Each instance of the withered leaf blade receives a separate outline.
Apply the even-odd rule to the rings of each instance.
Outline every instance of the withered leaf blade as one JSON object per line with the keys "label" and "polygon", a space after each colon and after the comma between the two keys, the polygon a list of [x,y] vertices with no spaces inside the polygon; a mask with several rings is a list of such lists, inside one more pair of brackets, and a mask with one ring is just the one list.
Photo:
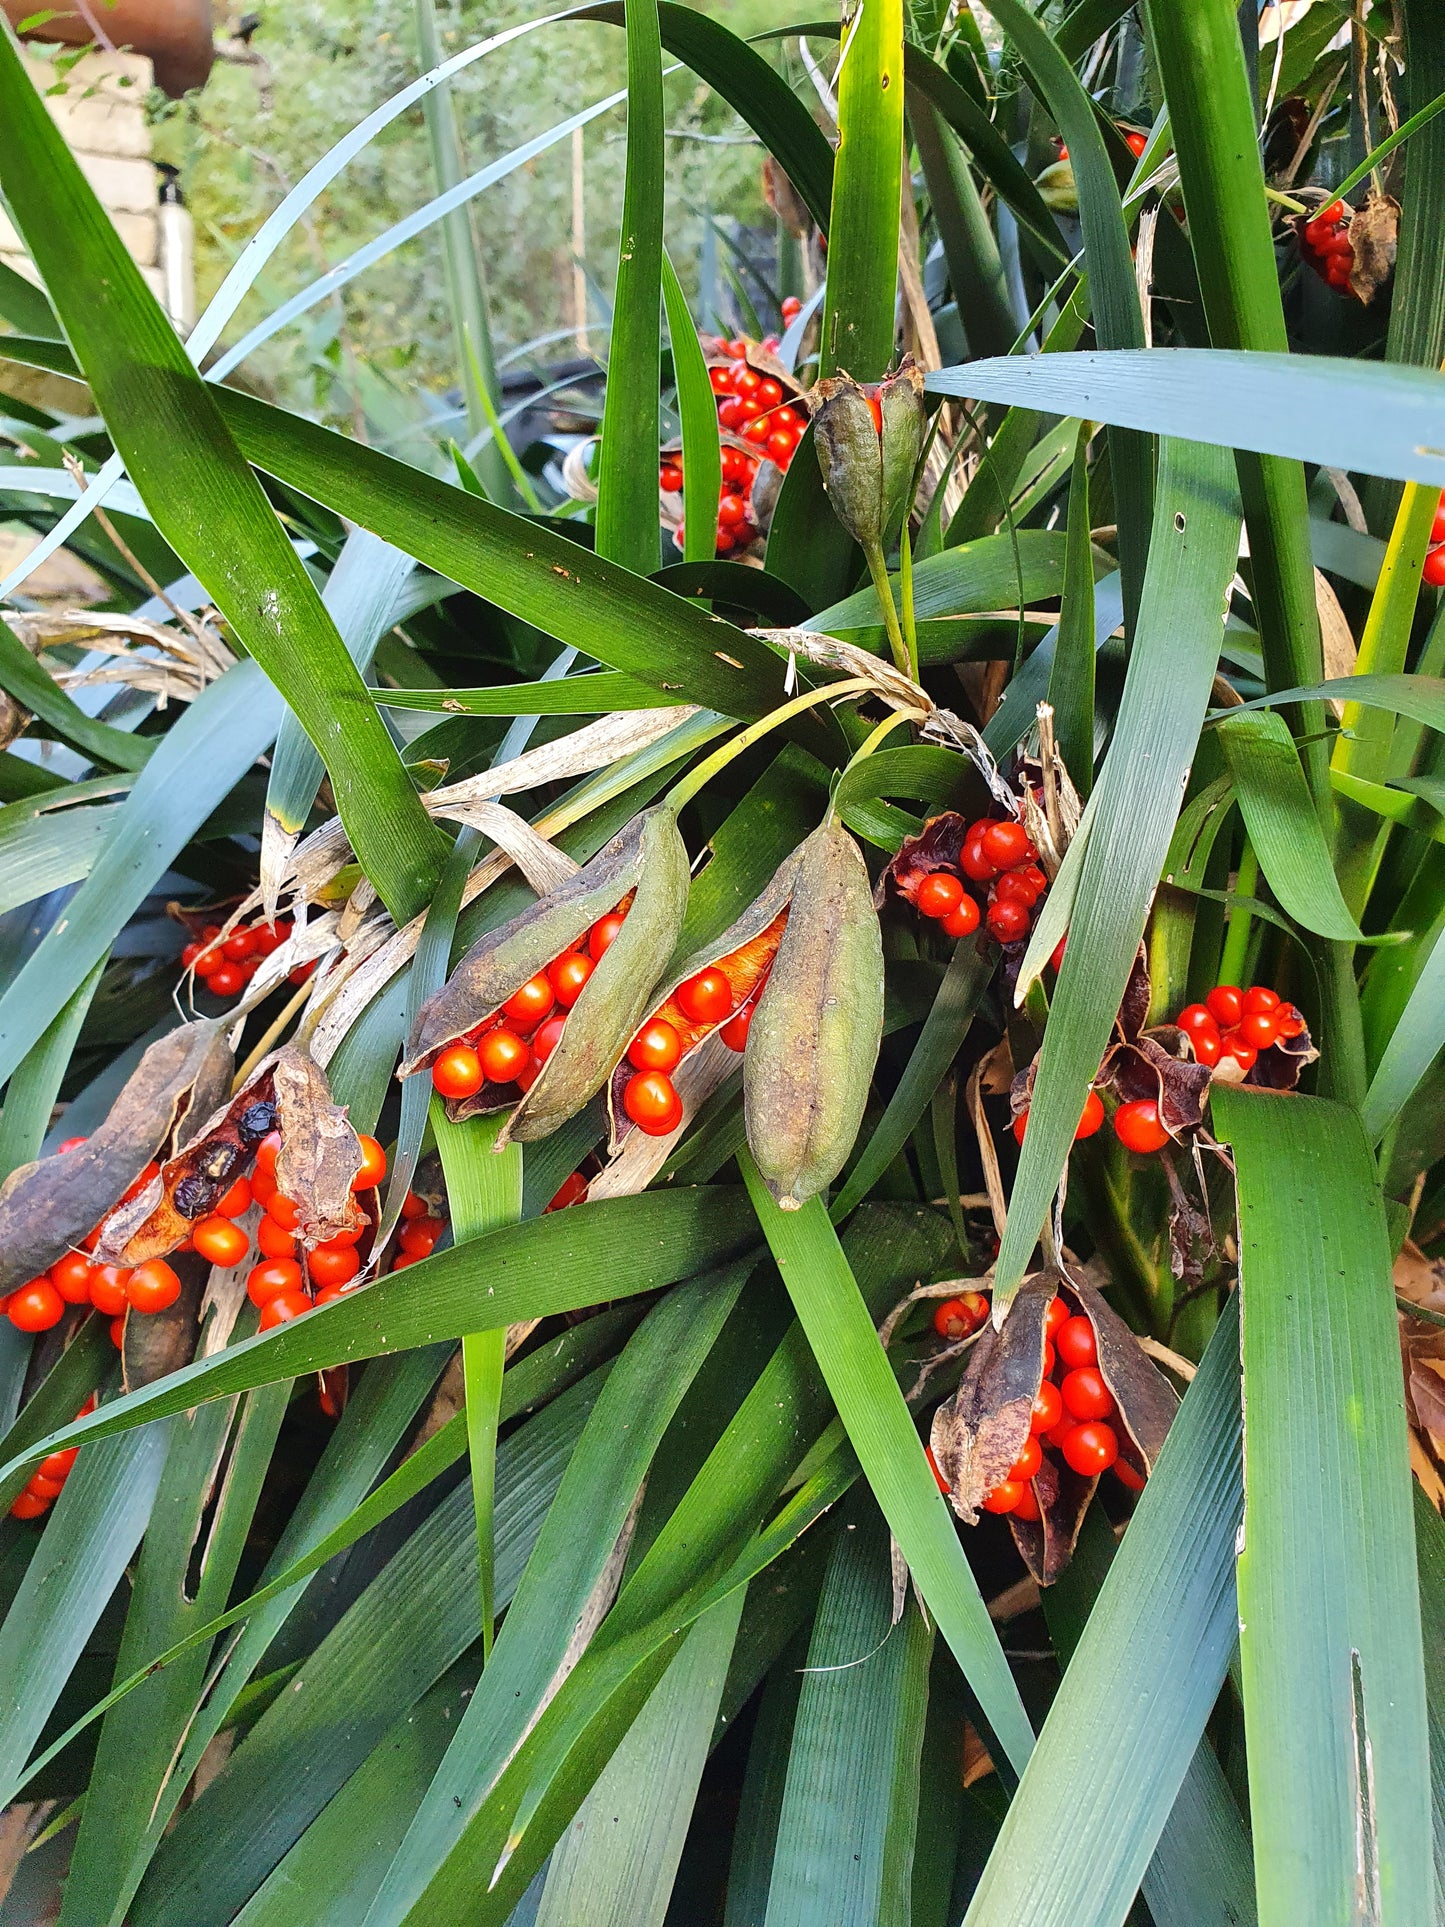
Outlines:
{"label": "withered leaf blade", "polygon": [[638,885],[645,829],[655,810],[632,819],[581,870],[505,924],[477,939],[444,986],[421,1006],[398,1075],[403,1078],[429,1066],[437,1054],[487,1020],[514,992],[570,947],[602,916]]}
{"label": "withered leaf blade", "polygon": [[494,1143],[499,1152],[509,1141],[530,1142],[546,1137],[577,1112],[604,1086],[649,1006],[655,986],[674,949],[685,914],[690,883],[690,863],[672,809],[660,805],[640,817],[635,895],[614,939],[604,951],[567,1016],[556,1046]]}
{"label": "withered leaf blade", "polygon": [[[714,942],[689,956],[666,980],[643,1021],[661,1018],[677,1029],[683,1047],[678,1072],[726,1019],[701,1022],[689,1018],[674,999],[679,986],[705,968],[719,968],[727,978],[733,994],[733,1011],[740,1009],[756,992],[771,966],[782,938],[797,865],[796,851],[780,867],[765,889]],[[623,1107],[623,1092],[635,1071],[624,1054],[613,1071],[608,1087],[611,1151],[618,1148],[636,1132]]]}
{"label": "withered leaf blade", "polygon": [[953,1508],[969,1525],[977,1522],[980,1500],[1006,1477],[1029,1436],[1033,1403],[1043,1375],[1046,1311],[1053,1294],[1053,1279],[1037,1275],[1021,1285],[1001,1331],[988,1324],[976,1341],[965,1375],[956,1392],[935,1411],[929,1440],[936,1462],[949,1486]]}
{"label": "withered leaf blade", "polygon": [[11,1291],[52,1264],[80,1242],[151,1163],[210,1114],[224,1094],[232,1072],[232,1056],[220,1026],[203,1020],[179,1027],[149,1046],[101,1124],[79,1147],[16,1169],[0,1189],[0,1291]]}

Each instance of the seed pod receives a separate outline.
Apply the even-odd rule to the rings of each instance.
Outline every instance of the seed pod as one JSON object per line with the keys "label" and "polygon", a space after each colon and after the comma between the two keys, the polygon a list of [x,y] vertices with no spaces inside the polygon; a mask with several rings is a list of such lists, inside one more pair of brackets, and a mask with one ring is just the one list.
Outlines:
{"label": "seed pod", "polygon": [[[959,1390],[935,1412],[929,1441],[957,1514],[968,1524],[976,1523],[981,1499],[1005,1478],[1030,1437],[1031,1410],[1043,1376],[1046,1312],[1055,1294],[1090,1321],[1095,1337],[1099,1371],[1118,1409],[1108,1421],[1118,1438],[1120,1460],[1141,1480],[1151,1474],[1179,1401],[1171,1387],[1140,1347],[1133,1333],[1078,1270],[1034,1274],[1018,1291],[1001,1331],[987,1325],[976,1343]],[[1037,1522],[1009,1516],[1016,1544],[1033,1577],[1041,1584],[1051,1584],[1067,1565],[1099,1478],[1078,1475],[1042,1440],[1042,1464],[1031,1485],[1041,1513]]]}
{"label": "seed pod", "polygon": [[147,1188],[112,1212],[102,1226],[95,1260],[130,1267],[172,1252],[215,1201],[250,1166],[260,1141],[274,1129],[283,1137],[275,1172],[278,1189],[298,1206],[297,1237],[310,1246],[360,1226],[368,1217],[349,1188],[362,1164],[360,1144],[343,1108],[332,1103],[324,1074],[306,1052],[289,1045],[260,1066],[239,1093],[209,1118],[185,1149],[165,1162]]}
{"label": "seed pod", "polygon": [[[785,930],[798,860],[797,851],[778,870],[765,890],[712,944],[692,954],[670,977],[650,1008],[645,1021],[663,1020],[677,1030],[682,1052],[672,1076],[675,1085],[698,1050],[756,996],[773,963]],[[689,1017],[675,997],[679,987],[707,968],[720,970],[727,979],[733,999],[730,1012],[715,1019],[700,1021]],[[616,1152],[636,1129],[623,1108],[624,1092],[636,1070],[625,1054],[615,1067],[607,1087],[611,1130],[609,1152]],[[727,1056],[717,1060],[726,1073]]]}
{"label": "seed pod", "polygon": [[747,1138],[759,1171],[783,1209],[795,1209],[830,1183],[842,1167],[858,1133],[881,1040],[884,984],[881,935],[868,872],[855,842],[839,824],[829,821],[813,833],[798,850],[788,923],[751,1025],[745,1057],[744,1091]]}
{"label": "seed pod", "polygon": [[928,419],[923,402],[923,374],[907,354],[894,374],[875,384],[860,384],[844,373],[824,379],[811,392],[815,438],[824,485],[834,512],[846,530],[864,549],[881,547],[910,504],[913,484]]}
{"label": "seed pod", "polygon": [[0,1290],[9,1291],[42,1272],[85,1237],[153,1159],[164,1156],[222,1102],[232,1074],[232,1055],[220,1026],[206,1020],[182,1026],[150,1045],[117,1097],[107,1117],[81,1145],[16,1169],[0,1189]]}
{"label": "seed pod", "polygon": [[[399,1076],[429,1068],[444,1049],[478,1029],[521,987],[578,942],[593,923],[634,893],[617,937],[604,952],[567,1017],[560,1040],[499,1137],[497,1145],[546,1137],[600,1090],[644,1014],[654,986],[673,949],[686,907],[690,864],[672,811],[662,804],[637,816],[577,873],[524,912],[474,944],[446,985],[421,1008]],[[515,1086],[486,1085],[471,1097],[448,1102],[448,1115],[457,1120],[516,1102]]]}

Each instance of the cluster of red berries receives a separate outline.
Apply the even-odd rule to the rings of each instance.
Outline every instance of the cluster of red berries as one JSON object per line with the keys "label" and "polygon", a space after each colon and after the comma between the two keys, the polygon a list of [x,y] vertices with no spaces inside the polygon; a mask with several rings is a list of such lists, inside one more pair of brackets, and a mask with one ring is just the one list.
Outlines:
{"label": "cluster of red berries", "polygon": [[426,1200],[409,1190],[403,1201],[401,1212],[401,1225],[389,1270],[393,1272],[401,1270],[430,1256],[449,1222],[445,1216],[434,1214]]}
{"label": "cluster of red berries", "polygon": [[[257,1227],[257,1244],[263,1260],[247,1274],[246,1294],[259,1310],[258,1331],[265,1332],[359,1287],[361,1260],[355,1248],[365,1228],[364,1223],[306,1251],[304,1272],[294,1236],[301,1216],[297,1204],[279,1191],[274,1169],[282,1142],[280,1131],[272,1131],[257,1145],[255,1167],[249,1183],[250,1200],[260,1204],[264,1213]],[[216,1214],[196,1221],[186,1242],[214,1264],[237,1265],[249,1254],[250,1242],[243,1230]],[[350,1184],[353,1193],[375,1188],[386,1175],[386,1153],[374,1136],[359,1136],[363,1163]]]}
{"label": "cluster of red berries", "polygon": [[[718,555],[746,547],[759,536],[759,528],[749,517],[747,501],[762,458],[728,444],[721,449],[722,483],[718,506],[715,548]],[[660,467],[660,486],[664,492],[675,493],[684,487],[682,463],[675,457],[667,457]],[[675,532],[676,544],[682,547],[686,524],[679,523]]]}
{"label": "cluster of red berries", "polygon": [[[1148,136],[1140,130],[1121,127],[1119,130],[1130,152],[1137,158],[1141,157],[1148,144]],[[1059,160],[1069,159],[1068,146],[1056,137],[1056,144]]]}
{"label": "cluster of red berries", "polygon": [[[293,926],[287,921],[241,925],[223,937],[220,925],[206,924],[199,939],[187,944],[181,954],[182,967],[203,980],[211,994],[226,1000],[240,994],[259,968],[262,961],[289,938]],[[303,983],[317,969],[316,959],[295,968],[289,975],[292,982]]]}
{"label": "cluster of red berries", "polygon": [[739,339],[724,345],[732,365],[716,364],[708,370],[714,394],[719,397],[718,419],[720,428],[756,445],[776,466],[786,470],[807,426],[806,412],[788,401],[782,384],[772,376],[761,374],[746,361],[747,343]]}
{"label": "cluster of red berries", "polygon": [[1430,540],[1431,546],[1424,560],[1422,568],[1422,579],[1426,584],[1436,587],[1445,587],[1445,494],[1442,494],[1434,515]]}
{"label": "cluster of red berries", "polygon": [[1344,222],[1345,208],[1341,201],[1335,199],[1307,221],[1299,231],[1302,257],[1330,286],[1343,293],[1351,292],[1350,278],[1354,263],[1354,249]]}
{"label": "cluster of red berries", "polygon": [[[22,1491],[11,1504],[10,1515],[19,1519],[34,1519],[43,1515],[59,1496],[79,1454],[80,1447],[76,1446],[50,1454],[42,1460]],[[93,1393],[77,1414],[77,1418],[82,1418],[95,1411],[97,1401]]]}
{"label": "cluster of red berries", "polygon": [[1034,909],[1047,888],[1047,878],[1038,864],[1038,851],[1020,822],[1010,818],[978,820],[967,829],[960,858],[961,871],[971,881],[989,886],[986,916],[953,869],[932,871],[921,880],[913,902],[919,913],[939,921],[945,934],[957,940],[977,930],[982,918],[990,935],[1003,945],[1024,939],[1031,927]]}
{"label": "cluster of red berries", "polygon": [[1213,1069],[1230,1059],[1237,1068],[1240,1079],[1252,1069],[1259,1053],[1280,1041],[1301,1036],[1307,1025],[1295,1005],[1284,1003],[1276,992],[1265,986],[1241,987],[1223,984],[1210,991],[1205,1001],[1184,1008],[1174,1022],[1188,1036],[1195,1060]]}
{"label": "cluster of red berries", "polygon": [[1043,1374],[1032,1408],[1029,1437],[1009,1473],[981,1501],[985,1510],[1036,1521],[1040,1511],[1032,1483],[1042,1465],[1044,1444],[1060,1454],[1066,1465],[1080,1477],[1094,1478],[1111,1468],[1126,1486],[1141,1491],[1144,1481],[1128,1462],[1120,1458],[1118,1433],[1108,1421],[1116,1416],[1117,1406],[1098,1368],[1097,1345],[1092,1323],[1083,1314],[1071,1314],[1063,1298],[1054,1296],[1046,1312]]}
{"label": "cluster of red berries", "polygon": [[580,996],[597,963],[619,933],[627,911],[620,906],[597,920],[586,934],[512,994],[499,1011],[463,1039],[443,1050],[432,1064],[432,1085],[444,1099],[463,1099],[473,1095],[486,1084],[515,1084],[525,1094],[561,1039],[566,1015]]}
{"label": "cluster of red berries", "polygon": [[[89,1256],[99,1239],[99,1225],[86,1236],[81,1249],[68,1251],[48,1269],[1,1300],[0,1307],[17,1329],[34,1334],[49,1330],[59,1323],[70,1306],[89,1306],[111,1321],[111,1337],[119,1348],[127,1309],[146,1315],[166,1310],[181,1293],[181,1281],[171,1266],[159,1258],[133,1268],[94,1264]],[[149,1162],[118,1203],[126,1203],[150,1183],[160,1170],[158,1163]],[[64,1140],[57,1148],[57,1154],[67,1153],[86,1141],[82,1136]]]}
{"label": "cluster of red berries", "polygon": [[[629,1044],[627,1060],[635,1072],[623,1089],[623,1107],[628,1119],[647,1135],[668,1136],[683,1120],[683,1105],[669,1074],[683,1056],[683,1040],[678,1027],[659,1014],[644,1024]],[[757,1001],[766,980],[766,972],[740,1007],[728,977],[720,968],[708,967],[681,983],[670,1000],[690,1023],[718,1027],[725,1044],[736,1053],[744,1050]]]}

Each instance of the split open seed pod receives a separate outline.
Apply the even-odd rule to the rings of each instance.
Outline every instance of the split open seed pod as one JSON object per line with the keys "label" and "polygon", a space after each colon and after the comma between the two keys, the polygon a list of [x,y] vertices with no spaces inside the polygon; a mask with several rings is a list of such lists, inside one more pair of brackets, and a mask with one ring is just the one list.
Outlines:
{"label": "split open seed pod", "polygon": [[[1140,1482],[1151,1474],[1179,1401],[1174,1391],[1141,1348],[1132,1332],[1081,1273],[1072,1270],[1036,1273],[1019,1289],[1001,1331],[987,1325],[976,1343],[959,1389],[935,1413],[929,1443],[957,1514],[968,1524],[976,1524],[982,1499],[1006,1478],[1030,1436],[1032,1407],[1042,1382],[1048,1305],[1057,1293],[1071,1312],[1086,1316],[1094,1330],[1099,1371],[1118,1409],[1109,1422],[1118,1438],[1119,1458]],[[1053,1583],[1069,1562],[1085,1512],[1100,1481],[1074,1472],[1047,1442],[1041,1439],[1042,1463],[1031,1485],[1040,1515],[1037,1522],[1008,1516],[1015,1542],[1032,1576],[1041,1584]]]}
{"label": "split open seed pod", "polygon": [[[639,1029],[660,1020],[677,1032],[682,1054],[669,1074],[685,1106],[680,1131],[706,1097],[722,1082],[738,1055],[727,1051],[711,1056],[717,1074],[705,1080],[705,1090],[690,1073],[705,1045],[737,1016],[754,1009],[778,951],[787,923],[800,852],[792,853],[759,896],[714,942],[691,955],[667,980]],[[726,979],[733,998],[728,1012],[702,1021],[689,1016],[678,997],[679,988],[705,970],[718,970]],[[608,1086],[610,1133],[609,1152],[615,1152],[637,1131],[624,1106],[626,1088],[638,1071],[626,1053],[613,1070]]]}
{"label": "split open seed pod", "polygon": [[10,1291],[47,1268],[80,1243],[153,1162],[169,1156],[224,1099],[234,1064],[221,1026],[207,1020],[182,1026],[150,1044],[101,1125],[78,1147],[17,1168],[0,1188],[0,1291]]}
{"label": "split open seed pod", "polygon": [[905,354],[897,370],[879,383],[861,384],[843,372],[820,381],[810,393],[816,445],[825,490],[839,522],[865,550],[883,545],[908,508],[927,426],[923,375],[911,356]]}
{"label": "split open seed pod", "polygon": [[424,1005],[413,1029],[399,1077],[429,1069],[442,1051],[482,1030],[514,993],[578,943],[597,919],[627,904],[619,932],[602,956],[566,1017],[561,1038],[519,1103],[517,1085],[486,1083],[470,1097],[447,1101],[453,1121],[517,1104],[496,1145],[545,1138],[579,1110],[602,1087],[635,1031],[676,943],[686,907],[691,867],[672,810],[661,804],[640,814],[572,877],[472,947],[445,986]]}
{"label": "split open seed pod", "polygon": [[150,1184],[106,1218],[95,1254],[96,1261],[131,1267],[172,1252],[236,1179],[250,1170],[258,1145],[274,1129],[282,1139],[274,1170],[278,1191],[298,1206],[297,1237],[308,1248],[373,1221],[350,1188],[362,1164],[361,1146],[344,1108],[333,1103],[323,1071],[305,1051],[290,1045],[262,1063],[236,1096],[215,1112],[182,1151],[166,1160]]}
{"label": "split open seed pod", "polygon": [[843,1167],[861,1123],[882,1034],[884,983],[882,941],[870,878],[857,844],[841,825],[830,821],[811,834],[794,854],[788,920],[749,1029],[744,1065],[744,1102],[747,1137],[755,1164],[782,1208],[796,1209],[830,1183]]}

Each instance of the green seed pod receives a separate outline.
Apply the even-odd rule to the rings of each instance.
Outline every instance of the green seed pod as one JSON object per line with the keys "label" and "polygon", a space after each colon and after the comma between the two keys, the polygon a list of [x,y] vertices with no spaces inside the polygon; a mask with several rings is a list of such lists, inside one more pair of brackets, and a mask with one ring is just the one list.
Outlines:
{"label": "green seed pod", "polygon": [[[618,935],[603,955],[566,1018],[562,1037],[497,1141],[528,1141],[549,1135],[598,1091],[633,1033],[675,945],[686,907],[690,865],[672,810],[661,805],[640,814],[571,878],[506,924],[478,940],[443,987],[421,1008],[398,1076],[428,1069],[439,1053],[486,1022],[523,985],[574,945],[594,922],[632,895]],[[454,1121],[516,1103],[516,1086],[486,1085],[473,1096],[447,1103]]]}
{"label": "green seed pod", "polygon": [[922,373],[907,355],[896,372],[880,383],[863,385],[844,374],[823,380],[812,391],[815,437],[824,484],[836,515],[850,535],[866,550],[881,548],[908,508],[926,427]]}
{"label": "green seed pod", "polygon": [[747,1138],[758,1169],[782,1208],[795,1209],[830,1183],[844,1164],[861,1122],[882,1033],[884,984],[881,936],[867,869],[853,839],[837,823],[826,823],[801,845],[788,923],[750,1028],[743,1071]]}

